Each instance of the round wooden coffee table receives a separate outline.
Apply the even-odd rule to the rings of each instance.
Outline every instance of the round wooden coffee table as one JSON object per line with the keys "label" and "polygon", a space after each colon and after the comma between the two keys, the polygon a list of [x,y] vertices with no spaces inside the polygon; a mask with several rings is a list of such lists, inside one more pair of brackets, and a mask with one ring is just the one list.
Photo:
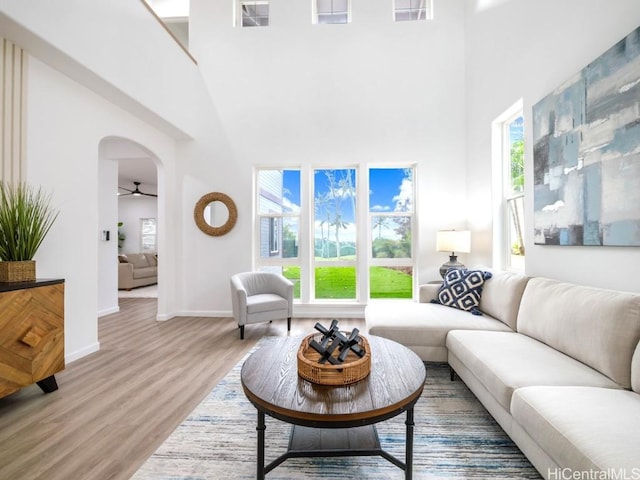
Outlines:
{"label": "round wooden coffee table", "polygon": [[[413,448],[413,408],[423,390],[426,374],[424,363],[414,352],[396,342],[367,334],[371,352],[371,372],[365,379],[347,386],[326,386],[313,384],[299,377],[297,371],[297,352],[303,337],[278,338],[257,350],[244,363],[241,372],[241,381],[246,396],[257,409],[257,476],[259,480],[287,459],[295,457],[316,457],[380,455],[405,471],[405,479],[410,480],[412,476]],[[406,411],[406,445],[404,462],[385,451],[381,447],[374,424],[396,416]],[[265,414],[293,425],[288,451],[267,465],[264,465],[265,428]],[[333,430],[326,435],[325,429]]]}

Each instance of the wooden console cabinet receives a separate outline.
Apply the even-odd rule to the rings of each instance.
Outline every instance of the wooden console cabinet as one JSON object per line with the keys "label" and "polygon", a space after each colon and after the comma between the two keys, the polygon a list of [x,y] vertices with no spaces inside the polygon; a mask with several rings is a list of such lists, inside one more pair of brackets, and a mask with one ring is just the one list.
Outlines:
{"label": "wooden console cabinet", "polygon": [[64,280],[55,280],[38,280],[34,282],[0,283],[0,398],[26,386],[37,383],[46,394],[58,388],[54,375],[64,369]]}

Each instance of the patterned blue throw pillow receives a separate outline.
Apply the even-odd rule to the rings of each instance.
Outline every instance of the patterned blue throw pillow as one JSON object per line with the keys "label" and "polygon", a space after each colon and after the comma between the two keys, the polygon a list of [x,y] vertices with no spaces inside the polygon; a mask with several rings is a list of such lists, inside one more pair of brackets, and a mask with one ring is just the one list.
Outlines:
{"label": "patterned blue throw pillow", "polygon": [[437,303],[470,312],[475,315],[483,315],[478,307],[480,302],[482,291],[485,281],[491,278],[492,273],[480,270],[450,269],[445,275],[444,281],[438,292],[438,299],[430,302]]}

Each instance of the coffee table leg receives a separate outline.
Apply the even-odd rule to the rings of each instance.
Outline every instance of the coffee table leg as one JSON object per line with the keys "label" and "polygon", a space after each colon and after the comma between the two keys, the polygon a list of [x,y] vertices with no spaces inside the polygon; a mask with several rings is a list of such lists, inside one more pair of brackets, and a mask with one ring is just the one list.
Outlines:
{"label": "coffee table leg", "polygon": [[406,428],[406,443],[405,476],[405,480],[412,480],[413,447],[413,432],[414,428],[413,407],[407,409]]}
{"label": "coffee table leg", "polygon": [[265,446],[265,413],[259,410],[258,411],[258,418],[256,430],[257,430],[257,480],[264,480],[265,476],[265,467],[264,469],[265,456],[264,452]]}

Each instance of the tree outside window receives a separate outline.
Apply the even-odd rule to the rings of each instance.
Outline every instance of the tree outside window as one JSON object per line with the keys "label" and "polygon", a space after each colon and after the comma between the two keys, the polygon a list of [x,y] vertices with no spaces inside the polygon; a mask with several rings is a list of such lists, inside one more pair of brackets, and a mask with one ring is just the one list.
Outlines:
{"label": "tree outside window", "polygon": [[509,153],[508,157],[509,167],[509,184],[506,196],[508,213],[509,235],[509,243],[511,256],[515,256],[524,257],[525,252],[524,233],[524,130],[523,132],[524,121],[521,114],[507,124],[509,144]]}
{"label": "tree outside window", "polygon": [[371,249],[369,280],[370,298],[413,298],[413,290],[412,227],[414,207],[413,168],[370,168],[369,173],[369,206]]}
{"label": "tree outside window", "polygon": [[356,211],[356,169],[319,169],[314,171],[314,250],[315,292],[314,299],[357,299],[357,279],[356,268],[357,246]]}

